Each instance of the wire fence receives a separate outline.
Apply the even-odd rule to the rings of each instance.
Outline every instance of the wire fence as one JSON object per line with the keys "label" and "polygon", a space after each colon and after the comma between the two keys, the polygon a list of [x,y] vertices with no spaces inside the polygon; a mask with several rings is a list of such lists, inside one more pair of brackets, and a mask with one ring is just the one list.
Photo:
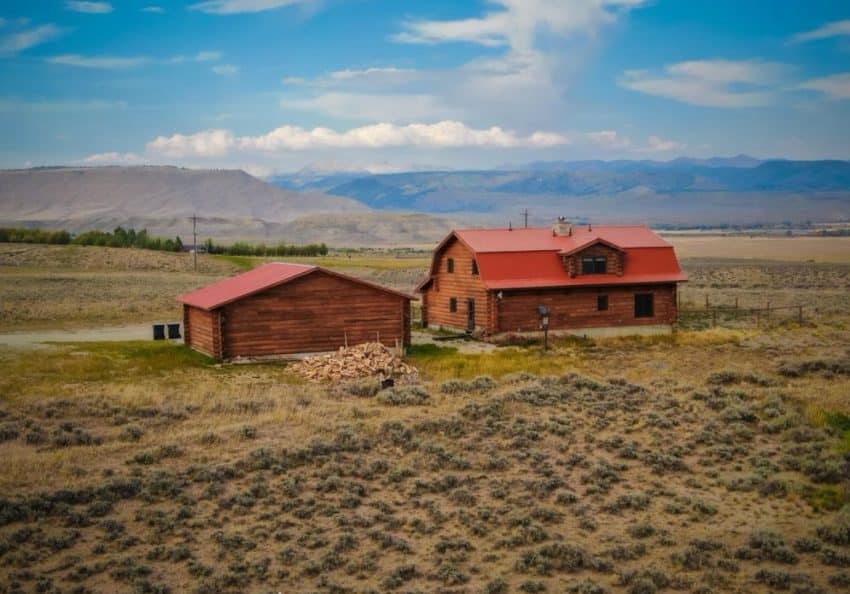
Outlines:
{"label": "wire fence", "polygon": [[734,304],[711,304],[706,295],[706,303],[704,308],[679,308],[679,327],[685,329],[696,329],[712,327],[748,327],[759,328],[773,326],[790,322],[801,324],[805,321],[805,308],[802,304],[773,306],[769,300],[764,307],[739,307],[737,297]]}

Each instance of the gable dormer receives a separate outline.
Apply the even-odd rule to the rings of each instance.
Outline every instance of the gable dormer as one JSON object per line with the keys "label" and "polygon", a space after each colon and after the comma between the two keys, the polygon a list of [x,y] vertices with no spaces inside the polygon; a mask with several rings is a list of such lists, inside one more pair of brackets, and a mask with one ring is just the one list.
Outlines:
{"label": "gable dormer", "polygon": [[559,253],[564,269],[571,278],[587,275],[609,275],[622,276],[624,270],[625,250],[614,244],[601,238],[596,238],[590,242],[569,250],[563,250]]}

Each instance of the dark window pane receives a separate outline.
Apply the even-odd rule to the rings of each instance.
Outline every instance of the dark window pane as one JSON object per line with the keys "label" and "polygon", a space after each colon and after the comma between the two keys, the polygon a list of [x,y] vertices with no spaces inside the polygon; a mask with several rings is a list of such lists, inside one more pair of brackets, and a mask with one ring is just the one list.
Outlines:
{"label": "dark window pane", "polygon": [[453,258],[448,258],[447,261],[447,272],[449,273],[453,273],[454,271],[454,262]]}
{"label": "dark window pane", "polygon": [[598,274],[605,274],[607,271],[607,258],[603,256],[604,257],[598,257],[594,258],[594,272]]}
{"label": "dark window pane", "polygon": [[601,295],[597,297],[597,311],[604,311],[608,310],[608,295]]}
{"label": "dark window pane", "polygon": [[594,274],[594,259],[591,257],[582,258],[582,274]]}
{"label": "dark window pane", "polygon": [[477,262],[478,261],[474,260],[472,262],[472,274],[475,275],[479,274],[479,272]]}
{"label": "dark window pane", "polygon": [[457,310],[457,299],[455,298],[450,298],[449,304],[449,308],[450,312],[456,312]]}
{"label": "dark window pane", "polygon": [[646,294],[635,294],[635,318],[654,317],[654,303],[653,294],[650,293]]}

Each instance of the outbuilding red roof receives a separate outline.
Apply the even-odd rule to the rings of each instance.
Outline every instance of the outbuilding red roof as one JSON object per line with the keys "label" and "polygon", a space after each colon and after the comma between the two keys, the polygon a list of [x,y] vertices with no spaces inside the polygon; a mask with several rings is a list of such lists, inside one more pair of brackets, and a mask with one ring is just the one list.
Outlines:
{"label": "outbuilding red roof", "polygon": [[209,311],[251,295],[291,281],[295,279],[318,271],[364,285],[408,299],[417,299],[413,296],[323,268],[319,266],[274,262],[262,265],[249,271],[217,282],[192,292],[177,297],[179,302]]}
{"label": "outbuilding red roof", "polygon": [[[486,288],[493,290],[569,286],[593,286],[682,282],[688,280],[681,270],[672,246],[646,226],[585,226],[573,226],[572,234],[567,236],[554,235],[551,228],[489,229],[464,229],[453,231],[436,248],[433,266],[437,263],[437,253],[453,239],[462,242],[474,253],[478,266],[480,277]],[[597,243],[601,243],[625,253],[623,275],[587,274],[570,277],[562,262],[562,256],[576,253]],[[418,288],[423,289],[430,280],[430,276]],[[437,271],[432,268],[431,276]]]}

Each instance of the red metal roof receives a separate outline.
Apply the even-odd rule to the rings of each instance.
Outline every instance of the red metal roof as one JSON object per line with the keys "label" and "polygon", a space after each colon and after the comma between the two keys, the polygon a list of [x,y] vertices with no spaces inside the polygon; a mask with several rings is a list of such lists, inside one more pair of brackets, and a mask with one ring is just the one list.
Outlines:
{"label": "red metal roof", "polygon": [[[682,273],[672,246],[646,226],[574,226],[572,236],[553,236],[551,228],[493,229],[466,229],[454,231],[442,241],[435,252],[435,263],[440,249],[453,239],[459,240],[475,253],[481,279],[486,288],[493,290],[569,286],[594,286],[687,281],[687,277]],[[575,253],[596,243],[602,243],[625,252],[623,275],[603,274],[569,276],[562,263],[562,256]],[[431,279],[430,275],[417,289],[423,290]]]}
{"label": "red metal roof", "polygon": [[180,302],[209,311],[251,295],[317,271],[365,285],[408,299],[416,299],[415,297],[366,281],[345,275],[318,266],[275,262],[262,265],[249,271],[217,282],[192,292],[176,297]]}
{"label": "red metal roof", "polygon": [[463,229],[452,232],[476,253],[498,252],[560,251],[570,252],[581,246],[600,239],[624,249],[643,247],[670,247],[669,243],[663,240],[650,229],[644,225],[620,226],[605,225],[607,226],[574,226],[572,236],[554,236],[551,228],[489,229]]}

